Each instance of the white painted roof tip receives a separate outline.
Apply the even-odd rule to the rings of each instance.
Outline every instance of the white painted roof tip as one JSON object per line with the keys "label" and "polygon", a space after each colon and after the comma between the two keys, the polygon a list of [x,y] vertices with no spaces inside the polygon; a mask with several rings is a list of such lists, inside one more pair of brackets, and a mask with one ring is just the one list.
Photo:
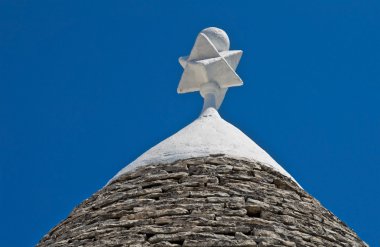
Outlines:
{"label": "white painted roof tip", "polygon": [[150,149],[120,171],[111,181],[123,174],[134,170],[139,167],[152,164],[166,164],[185,159],[199,157],[203,157],[212,155],[223,154],[229,157],[260,162],[274,169],[284,175],[289,177],[295,181],[287,172],[260,147],[240,130],[220,117],[218,111],[213,108],[206,108],[197,119],[176,133]]}
{"label": "white painted roof tip", "polygon": [[221,118],[221,117],[219,113],[216,109],[212,107],[210,107],[206,108],[201,114],[200,117],[214,117]]}

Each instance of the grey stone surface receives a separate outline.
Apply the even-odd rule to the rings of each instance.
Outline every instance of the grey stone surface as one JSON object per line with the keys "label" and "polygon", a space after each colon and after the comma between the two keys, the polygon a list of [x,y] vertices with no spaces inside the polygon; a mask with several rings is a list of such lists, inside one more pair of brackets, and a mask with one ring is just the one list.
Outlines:
{"label": "grey stone surface", "polygon": [[367,246],[354,232],[317,201],[303,190],[289,178],[259,163],[218,156],[183,160],[170,164],[153,164],[123,175],[96,193],[73,210],[68,217],[43,237],[37,246],[182,246],[308,246],[312,247],[329,246]]}

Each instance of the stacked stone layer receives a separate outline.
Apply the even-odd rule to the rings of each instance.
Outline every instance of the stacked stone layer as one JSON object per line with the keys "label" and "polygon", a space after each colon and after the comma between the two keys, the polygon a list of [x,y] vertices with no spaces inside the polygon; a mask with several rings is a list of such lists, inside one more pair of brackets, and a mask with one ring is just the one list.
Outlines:
{"label": "stacked stone layer", "polygon": [[354,232],[289,178],[260,163],[234,159],[218,155],[202,158],[196,158],[178,161],[171,164],[153,164],[123,175],[96,193],[73,210],[68,218],[52,229],[40,242],[37,246],[195,246],[337,246],[367,246]]}

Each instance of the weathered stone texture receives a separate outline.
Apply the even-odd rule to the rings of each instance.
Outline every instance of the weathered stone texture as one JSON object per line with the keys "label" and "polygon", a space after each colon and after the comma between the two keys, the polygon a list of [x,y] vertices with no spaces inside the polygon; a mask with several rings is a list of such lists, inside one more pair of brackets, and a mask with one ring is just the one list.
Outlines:
{"label": "weathered stone texture", "polygon": [[172,164],[161,164],[142,167],[135,171],[123,175],[82,203],[72,211],[68,218],[52,229],[40,242],[37,246],[196,246],[307,246],[313,247],[330,246],[367,246],[354,232],[290,179],[262,164],[218,156],[178,161]]}

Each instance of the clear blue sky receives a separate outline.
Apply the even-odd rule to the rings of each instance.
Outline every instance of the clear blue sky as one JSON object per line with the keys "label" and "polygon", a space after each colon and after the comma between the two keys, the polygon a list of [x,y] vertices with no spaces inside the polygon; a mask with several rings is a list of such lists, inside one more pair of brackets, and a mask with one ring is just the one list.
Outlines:
{"label": "clear blue sky", "polygon": [[175,91],[183,70],[177,62],[178,56],[189,54],[197,33],[205,27],[216,26],[226,30],[231,40],[231,48],[245,50],[237,71],[246,85],[229,91],[220,111],[224,118],[238,127],[265,149],[313,195],[325,206],[355,230],[363,240],[374,246],[379,245],[380,166],[380,1],[126,1],[2,1],[0,6],[0,246],[32,246],[46,233],[68,215],[71,209],[99,189],[119,170],[149,148],[191,122],[200,112],[202,101],[199,94],[177,95]]}

